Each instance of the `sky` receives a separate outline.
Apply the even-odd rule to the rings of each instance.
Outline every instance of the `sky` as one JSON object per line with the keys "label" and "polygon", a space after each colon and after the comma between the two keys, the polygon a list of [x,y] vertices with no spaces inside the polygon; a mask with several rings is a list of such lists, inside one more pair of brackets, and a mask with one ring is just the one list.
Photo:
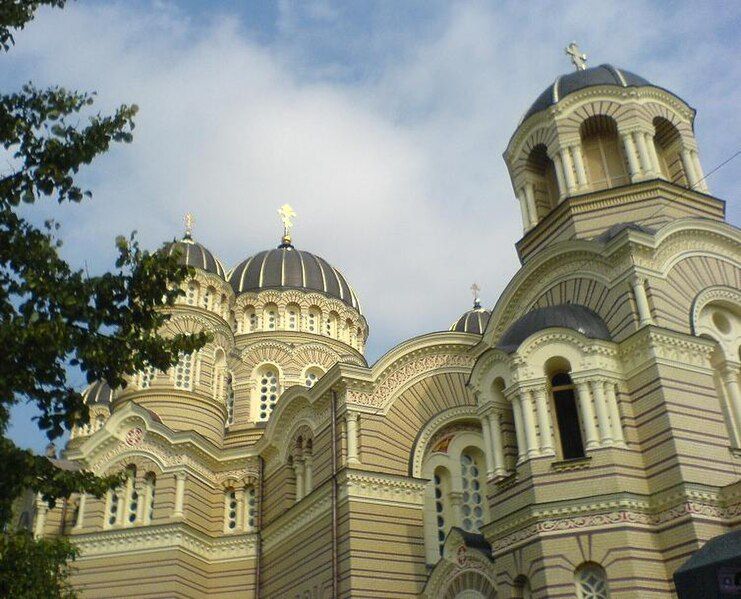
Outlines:
{"label": "sky", "polygon": [[[33,220],[54,216],[62,224],[63,254],[73,265],[98,273],[113,267],[115,236],[136,230],[143,245],[152,248],[183,233],[183,214],[194,213],[194,236],[231,268],[258,251],[278,245],[282,231],[276,210],[287,201],[298,214],[293,236],[295,246],[318,254],[342,271],[358,293],[371,331],[366,353],[370,364],[403,339],[446,328],[471,305],[470,285],[480,284],[483,305],[491,307],[519,266],[513,245],[522,234],[520,213],[501,154],[525,110],[557,76],[572,70],[563,46],[576,39],[593,66],[609,61],[676,93],[697,110],[696,135],[706,174],[741,148],[741,36],[741,2],[660,1],[573,2],[367,1],[195,1],[135,0],[126,2],[78,1],[61,11],[46,9],[16,37],[16,48],[1,57],[0,86],[6,92],[28,82],[97,92],[96,108],[105,114],[124,102],[139,105],[133,144],[115,147],[81,173],[81,182],[93,191],[93,199],[76,206],[36,205],[27,214]],[[738,178],[741,156],[707,178],[711,193],[728,201],[728,221],[739,224]],[[18,444],[41,450],[46,441],[31,422],[32,410],[23,405],[14,411],[9,434]]]}

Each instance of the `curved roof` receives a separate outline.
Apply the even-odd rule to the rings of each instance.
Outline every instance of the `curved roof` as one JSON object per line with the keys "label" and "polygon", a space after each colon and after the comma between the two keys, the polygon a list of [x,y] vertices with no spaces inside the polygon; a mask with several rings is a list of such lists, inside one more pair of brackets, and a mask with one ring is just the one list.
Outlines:
{"label": "curved roof", "polygon": [[84,402],[89,405],[103,405],[110,406],[115,396],[114,392],[105,381],[96,381],[88,386],[82,393],[83,399]]}
{"label": "curved roof", "polygon": [[180,264],[190,266],[215,274],[226,279],[226,273],[224,268],[220,261],[207,249],[202,245],[192,240],[190,237],[186,236],[183,240],[166,243],[163,249],[169,256],[179,251],[178,262]]}
{"label": "curved roof", "polygon": [[476,302],[473,308],[465,313],[450,327],[450,331],[470,333],[479,334],[483,334],[490,318],[491,312],[482,308],[480,304]]}
{"label": "curved roof", "polygon": [[622,87],[636,87],[652,85],[649,81],[633,73],[609,64],[604,64],[583,70],[579,70],[557,77],[553,83],[541,93],[525,114],[522,120],[525,120],[534,114],[543,110],[555,104],[567,95],[588,87],[603,85],[610,85]]}
{"label": "curved roof", "polygon": [[532,310],[513,323],[504,333],[497,344],[498,348],[510,353],[516,350],[524,340],[533,334],[544,329],[557,327],[575,330],[587,337],[594,339],[611,340],[611,336],[606,325],[600,316],[592,310],[584,306],[576,304],[560,304]]}
{"label": "curved roof", "polygon": [[260,252],[242,262],[229,273],[229,280],[236,294],[259,291],[265,289],[297,289],[317,292],[339,299],[349,306],[360,312],[360,304],[354,291],[342,274],[323,259],[309,252],[295,249],[292,245],[284,244],[277,248]]}

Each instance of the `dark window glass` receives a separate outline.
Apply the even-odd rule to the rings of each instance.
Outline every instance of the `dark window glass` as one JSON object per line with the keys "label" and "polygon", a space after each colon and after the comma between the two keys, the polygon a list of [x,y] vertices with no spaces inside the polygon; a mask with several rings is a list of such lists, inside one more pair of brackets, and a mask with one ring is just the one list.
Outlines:
{"label": "dark window glass", "polygon": [[552,380],[553,394],[558,427],[560,436],[563,459],[573,459],[585,456],[575,395],[570,377],[566,373],[555,375]]}

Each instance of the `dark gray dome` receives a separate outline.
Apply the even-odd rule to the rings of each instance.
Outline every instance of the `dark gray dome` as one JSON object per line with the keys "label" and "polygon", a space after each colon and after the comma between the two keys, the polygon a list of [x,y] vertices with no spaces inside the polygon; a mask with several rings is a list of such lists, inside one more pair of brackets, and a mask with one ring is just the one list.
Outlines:
{"label": "dark gray dome", "polygon": [[110,406],[115,396],[114,392],[105,381],[98,381],[91,384],[84,390],[82,394],[84,402],[89,405],[101,405]]}
{"label": "dark gray dome", "polygon": [[323,259],[309,252],[295,249],[292,245],[285,244],[275,249],[260,252],[244,261],[232,270],[229,276],[229,280],[236,294],[259,291],[265,289],[297,289],[317,292],[339,299],[360,312],[360,304],[354,291],[342,274]]}
{"label": "dark gray dome", "polygon": [[594,86],[609,85],[623,87],[636,87],[653,85],[648,81],[639,76],[609,64],[604,64],[583,70],[578,70],[559,77],[547,88],[541,93],[523,117],[523,121],[535,114],[555,104],[566,96],[581,89]]}
{"label": "dark gray dome", "polygon": [[606,325],[600,316],[592,310],[584,306],[576,304],[561,304],[532,310],[513,323],[502,336],[497,344],[498,348],[510,353],[516,350],[524,340],[533,334],[544,329],[557,327],[572,329],[591,339],[611,340],[611,336]]}
{"label": "dark gray dome", "polygon": [[169,255],[179,252],[178,262],[183,265],[191,266],[219,276],[226,279],[226,273],[220,261],[207,249],[199,243],[186,236],[183,240],[167,243],[163,249]]}
{"label": "dark gray dome", "polygon": [[450,331],[470,333],[479,334],[483,334],[490,318],[491,312],[482,308],[477,301],[472,309],[466,312],[450,327]]}

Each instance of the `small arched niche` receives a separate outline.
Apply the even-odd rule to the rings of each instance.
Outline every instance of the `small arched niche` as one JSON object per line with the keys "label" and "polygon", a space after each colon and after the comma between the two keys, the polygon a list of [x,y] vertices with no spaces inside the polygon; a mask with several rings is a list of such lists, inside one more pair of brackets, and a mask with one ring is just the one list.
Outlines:
{"label": "small arched niche", "polygon": [[588,118],[581,124],[580,133],[582,149],[587,175],[588,183],[593,191],[626,185],[630,182],[627,164],[620,142],[616,121],[611,117],[604,115],[595,115]]}
{"label": "small arched niche", "polygon": [[531,149],[525,164],[528,182],[533,183],[533,188],[537,220],[541,220],[554,208],[559,204],[559,190],[554,163],[548,155],[545,144],[538,144]]}
{"label": "small arched niche", "polygon": [[553,357],[545,362],[545,373],[549,382],[551,399],[554,412],[556,416],[556,436],[561,458],[565,460],[585,457],[585,449],[574,383],[571,378],[571,364],[563,357]]}

